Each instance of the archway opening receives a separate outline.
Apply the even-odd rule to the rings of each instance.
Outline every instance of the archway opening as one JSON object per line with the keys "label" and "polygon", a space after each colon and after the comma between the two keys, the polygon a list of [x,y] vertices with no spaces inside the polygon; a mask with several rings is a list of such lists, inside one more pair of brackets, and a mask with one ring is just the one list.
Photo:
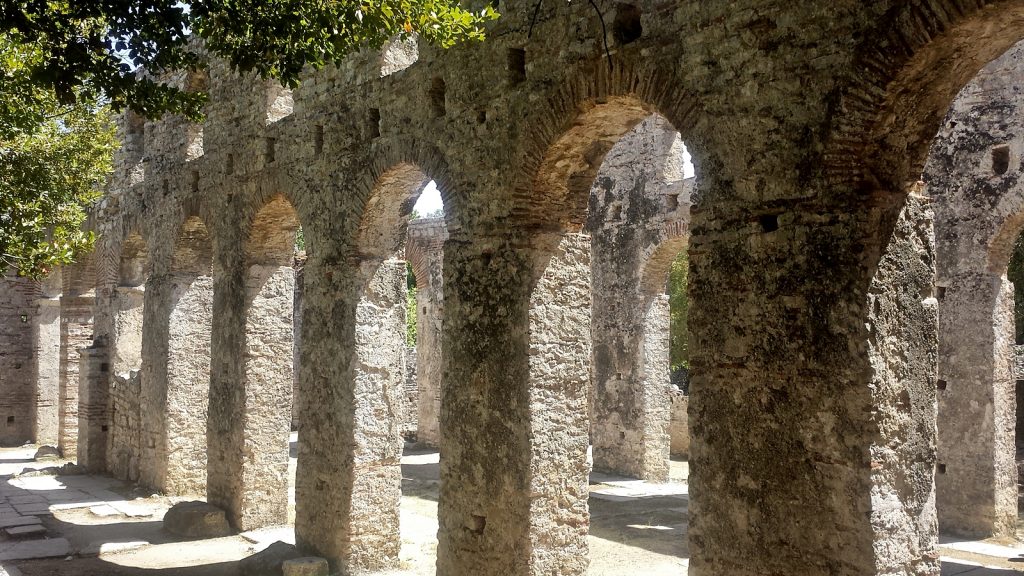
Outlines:
{"label": "archway opening", "polygon": [[[652,570],[677,571],[686,561],[686,462],[671,462],[671,303],[668,289],[671,265],[686,249],[695,172],[680,134],[668,120],[632,97],[618,97],[578,107],[582,112],[547,149],[533,180],[532,195],[519,197],[513,211],[537,231],[533,245],[538,247],[538,267],[530,301],[530,438],[538,438],[530,456],[535,499],[530,512],[541,517],[531,528],[539,534],[560,533],[560,548],[589,547],[589,571],[625,574],[641,563]],[[581,564],[552,549],[537,547],[531,559],[539,569],[577,574]],[[568,531],[544,523],[547,515],[562,517],[589,508],[588,529]],[[553,461],[542,446],[554,443],[567,448]],[[558,485],[544,484],[549,476],[558,478]]]}
{"label": "archway opening", "polygon": [[[142,345],[145,285],[151,271],[148,244],[138,231],[132,231],[123,241],[118,262],[117,283],[112,295],[112,312],[109,373],[110,406],[114,415],[109,425],[107,442],[102,451],[106,454],[107,467],[114,477],[134,482],[140,479],[140,457],[142,453],[140,401],[141,389]],[[100,453],[98,442],[94,453]]]}

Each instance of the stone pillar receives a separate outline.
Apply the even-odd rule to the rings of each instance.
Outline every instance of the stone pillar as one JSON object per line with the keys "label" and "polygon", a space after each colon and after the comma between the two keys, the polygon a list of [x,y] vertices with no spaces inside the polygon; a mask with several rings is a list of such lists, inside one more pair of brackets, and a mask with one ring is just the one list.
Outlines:
{"label": "stone pillar", "polygon": [[671,418],[669,357],[670,315],[669,295],[661,294],[651,298],[645,310],[642,356],[642,428],[644,442],[640,444],[643,478],[654,481],[667,481],[669,477],[669,457],[671,440],[668,432]]}
{"label": "stone pillar", "polygon": [[294,271],[290,266],[254,265],[249,267],[246,286],[248,306],[245,318],[244,383],[244,415],[241,419],[245,443],[237,505],[233,510],[237,527],[244,530],[270,525],[286,523],[288,519],[288,463],[294,381],[293,374],[293,345]]}
{"label": "stone pillar", "polygon": [[417,280],[416,309],[417,320],[416,363],[417,404],[415,408],[417,425],[416,436],[418,444],[433,447],[439,447],[441,433],[439,422],[441,400],[442,356],[441,343],[444,312],[443,277],[444,259],[443,246],[447,236],[446,221],[442,218],[415,219],[409,223],[406,244],[406,259],[410,262]]}
{"label": "stone pillar", "polygon": [[[138,463],[143,451],[140,439],[141,430],[139,405],[141,393],[132,396],[134,382],[138,382],[142,363],[142,345],[143,315],[145,307],[145,290],[142,286],[116,287],[111,293],[109,308],[111,316],[110,323],[110,345],[107,351],[109,371],[107,380],[80,379],[81,383],[94,382],[100,385],[100,389],[89,391],[92,403],[111,403],[109,407],[105,404],[102,410],[111,420],[102,422],[97,415],[84,419],[80,417],[80,436],[83,425],[109,427],[109,442],[102,455],[104,467],[118,479],[138,480]],[[115,410],[113,401],[117,396],[133,402],[122,402],[119,409]],[[100,452],[93,449],[92,453],[99,467]],[[80,387],[80,410],[86,409]],[[98,436],[96,431],[90,430],[87,435],[94,437]],[[97,404],[93,411],[101,413]]]}
{"label": "stone pillar", "polygon": [[296,484],[296,543],[325,557],[341,572],[388,569],[397,566],[400,543],[398,522],[401,491],[399,412],[404,379],[406,262],[390,260],[381,264],[365,287],[349,285],[354,276],[309,260],[306,270],[303,364],[319,366],[317,370],[302,371],[303,418],[299,432],[299,457]]}
{"label": "stone pillar", "polygon": [[936,306],[933,294],[933,252],[929,218],[920,200],[911,198],[902,211],[888,202],[902,202],[902,195],[878,195],[879,208],[868,211],[852,206],[807,211],[794,205],[780,216],[764,215],[752,226],[750,212],[723,207],[715,216],[697,212],[691,246],[690,335],[693,376],[690,387],[691,453],[689,528],[690,576],[787,574],[791,576],[875,574],[938,575],[934,502]]}
{"label": "stone pillar", "polygon": [[1015,405],[1013,285],[1003,276],[986,272],[965,272],[941,279],[944,285],[939,305],[940,332],[938,400],[939,417],[938,448],[939,465],[936,481],[939,526],[943,531],[964,536],[981,537],[1014,534],[1017,517],[1017,486],[1014,437]]}
{"label": "stone pillar", "polygon": [[639,278],[612,274],[610,270],[600,268],[600,255],[595,254],[594,318],[593,331],[594,341],[592,407],[591,427],[595,470],[660,482],[668,480],[669,437],[666,431],[669,423],[668,324],[667,296],[660,296],[647,308],[639,289]]}
{"label": "stone pillar", "polygon": [[60,421],[58,446],[65,458],[75,459],[77,450],[79,397],[78,393],[80,380],[79,375],[80,349],[90,345],[93,337],[93,309],[95,302],[94,294],[77,296],[64,295],[60,299],[61,316],[60,337],[60,357],[59,376],[60,380],[59,399],[59,415]]}
{"label": "stone pillar", "polygon": [[33,328],[34,353],[36,366],[36,394],[33,438],[36,443],[57,446],[60,435],[61,421],[60,407],[61,385],[61,319],[60,300],[56,298],[43,298],[37,300]]}
{"label": "stone pillar", "polygon": [[90,473],[102,473],[108,470],[107,457],[111,417],[109,388],[110,382],[110,368],[108,351],[102,343],[96,342],[92,347],[79,349],[79,397],[77,452],[78,463],[88,469]]}
{"label": "stone pillar", "polygon": [[210,276],[177,275],[174,279],[176,305],[171,313],[169,324],[167,398],[166,408],[168,421],[167,440],[167,466],[169,473],[166,486],[169,493],[206,495],[207,440],[206,436],[210,373],[210,351],[213,283]]}
{"label": "stone pillar", "polygon": [[[416,341],[417,356],[416,375],[418,392],[417,411],[417,442],[425,446],[438,447],[440,443],[439,417],[441,402],[440,384],[442,376],[441,335],[443,315],[443,299],[441,293],[442,288],[439,281],[437,286],[428,283],[420,288],[416,294],[417,304],[417,328]],[[440,269],[442,257],[439,253],[436,258],[430,258],[433,267],[434,261]]]}
{"label": "stone pillar", "polygon": [[586,535],[588,523],[587,406],[588,365],[590,354],[589,237],[570,233],[553,249],[538,248],[539,242],[511,243],[509,239],[478,239],[471,243],[455,240],[445,244],[445,325],[446,370],[442,388],[441,490],[439,504],[438,575],[447,576],[463,574],[584,574],[588,563]]}

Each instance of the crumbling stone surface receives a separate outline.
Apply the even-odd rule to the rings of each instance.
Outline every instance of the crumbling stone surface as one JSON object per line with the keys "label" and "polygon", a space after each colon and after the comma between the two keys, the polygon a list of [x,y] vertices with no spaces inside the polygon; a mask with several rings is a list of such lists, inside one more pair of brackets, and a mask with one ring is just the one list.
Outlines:
{"label": "crumbling stone surface", "polygon": [[405,252],[417,279],[416,308],[417,320],[416,353],[417,416],[416,440],[420,445],[439,447],[440,441],[439,419],[441,399],[442,357],[441,342],[444,310],[443,293],[443,246],[449,235],[444,220],[440,218],[424,218],[410,221]]}
{"label": "crumbling stone surface", "polygon": [[233,533],[224,511],[217,507],[201,501],[189,501],[176,503],[167,511],[163,519],[164,528],[173,534],[184,537],[197,539],[222,537]]}
{"label": "crumbling stone surface", "polygon": [[57,447],[48,445],[42,445],[36,451],[33,458],[37,460],[49,458],[50,459],[58,458],[62,455]]}

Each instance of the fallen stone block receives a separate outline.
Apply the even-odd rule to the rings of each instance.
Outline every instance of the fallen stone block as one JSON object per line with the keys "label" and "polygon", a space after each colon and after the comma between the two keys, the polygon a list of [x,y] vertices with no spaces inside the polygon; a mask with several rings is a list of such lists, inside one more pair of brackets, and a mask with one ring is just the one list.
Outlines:
{"label": "fallen stone block", "polygon": [[169,509],[163,519],[164,528],[173,534],[189,538],[210,538],[227,536],[233,533],[224,511],[210,504],[200,501],[190,501],[177,503]]}
{"label": "fallen stone block", "polygon": [[67,463],[60,466],[51,466],[39,469],[25,468],[21,472],[14,475],[15,478],[28,477],[53,476],[75,476],[88,474],[87,470],[83,467],[73,463]]}
{"label": "fallen stone block", "polygon": [[60,458],[61,456],[59,449],[53,446],[47,445],[42,445],[36,450],[34,457],[35,460]]}
{"label": "fallen stone block", "polygon": [[263,550],[239,561],[239,571],[242,576],[282,576],[284,562],[303,557],[302,553],[293,545],[278,541],[272,544]]}
{"label": "fallen stone block", "polygon": [[284,561],[282,565],[283,576],[329,576],[329,566],[326,559],[318,557],[303,557]]}

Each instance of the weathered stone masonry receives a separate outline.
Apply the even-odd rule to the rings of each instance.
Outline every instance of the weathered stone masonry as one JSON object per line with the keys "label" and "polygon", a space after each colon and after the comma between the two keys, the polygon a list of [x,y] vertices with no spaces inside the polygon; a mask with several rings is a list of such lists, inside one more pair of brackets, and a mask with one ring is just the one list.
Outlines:
{"label": "weathered stone masonry", "polygon": [[[698,575],[935,574],[936,310],[928,206],[910,188],[922,172],[928,146],[955,94],[979,69],[1024,36],[1024,2],[718,2],[641,2],[604,8],[612,67],[604,54],[599,17],[587,3],[545,3],[531,26],[534,2],[509,1],[486,41],[439,52],[428,46],[354,57],[345,66],[312,74],[294,94],[214,68],[205,80],[212,99],[201,127],[171,117],[155,123],[127,117],[115,181],[97,213],[95,340],[80,363],[79,458],[91,468],[130,477],[202,478],[195,470],[178,470],[162,440],[175,423],[173,402],[198,390],[176,388],[170,375],[173,251],[185,222],[197,217],[209,234],[211,295],[206,493],[241,527],[274,522],[286,500],[278,472],[286,454],[291,395],[292,266],[250,246],[283,246],[301,222],[310,256],[304,271],[296,534],[299,544],[344,570],[395,564],[397,420],[377,417],[398,397],[401,352],[368,358],[362,338],[368,330],[399,329],[397,305],[389,315],[399,282],[386,274],[400,250],[405,221],[423,184],[433,178],[444,196],[448,239],[444,244],[438,574],[585,573],[587,398],[590,314],[584,229],[590,192],[605,155],[624,134],[656,111],[682,135],[698,166],[690,220],[690,573]],[[142,401],[130,404],[136,381]]]}

